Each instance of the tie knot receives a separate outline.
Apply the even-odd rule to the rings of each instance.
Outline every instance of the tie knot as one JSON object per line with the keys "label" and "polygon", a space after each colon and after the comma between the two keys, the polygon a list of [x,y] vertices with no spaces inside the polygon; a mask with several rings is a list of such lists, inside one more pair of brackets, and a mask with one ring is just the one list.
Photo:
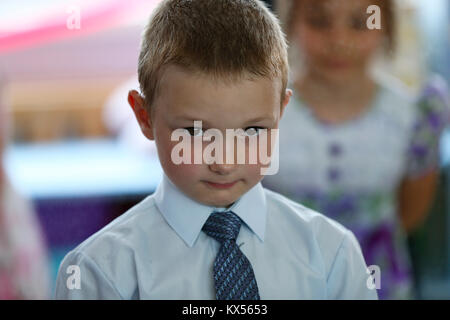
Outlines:
{"label": "tie knot", "polygon": [[227,240],[235,240],[238,236],[241,225],[241,220],[236,214],[231,211],[224,212],[214,212],[209,216],[202,229],[208,236],[212,237],[221,243]]}

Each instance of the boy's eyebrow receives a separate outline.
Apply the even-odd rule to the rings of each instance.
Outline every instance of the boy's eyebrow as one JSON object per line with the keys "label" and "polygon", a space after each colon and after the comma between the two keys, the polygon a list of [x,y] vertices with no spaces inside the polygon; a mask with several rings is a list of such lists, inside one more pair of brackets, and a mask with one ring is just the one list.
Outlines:
{"label": "boy's eyebrow", "polygon": [[[209,127],[211,127],[207,121],[200,119],[196,119],[190,116],[174,116],[175,120],[180,121],[188,121],[193,123],[195,121],[202,121],[202,126]],[[273,116],[271,115],[265,115],[267,116],[263,116],[257,117],[253,119],[248,120],[244,123],[245,125],[253,123],[255,123],[267,120],[269,121],[273,121],[275,120]]]}
{"label": "boy's eyebrow", "polygon": [[208,122],[202,119],[195,118],[190,116],[185,116],[181,115],[179,116],[175,116],[174,119],[176,121],[185,121],[194,123],[192,122],[197,121],[202,121],[202,125],[207,125],[208,123]]}
{"label": "boy's eyebrow", "polygon": [[268,116],[263,116],[252,119],[247,121],[246,124],[254,123],[264,121],[266,120],[273,121],[275,120],[273,116],[271,115],[266,115]]}

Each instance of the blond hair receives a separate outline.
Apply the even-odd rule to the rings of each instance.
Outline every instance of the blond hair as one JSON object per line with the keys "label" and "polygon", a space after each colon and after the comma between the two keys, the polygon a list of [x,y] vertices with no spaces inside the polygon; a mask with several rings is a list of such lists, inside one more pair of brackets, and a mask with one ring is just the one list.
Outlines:
{"label": "blond hair", "polygon": [[288,72],[287,43],[276,16],[259,0],[163,0],[154,11],[143,34],[138,66],[138,74],[141,91],[145,99],[146,109],[150,108],[157,94],[159,82],[166,67],[170,65],[176,65],[195,73],[206,74],[214,79],[230,83],[245,78],[254,79],[258,77],[264,77],[272,79],[281,78],[281,102],[283,101],[288,79]]}

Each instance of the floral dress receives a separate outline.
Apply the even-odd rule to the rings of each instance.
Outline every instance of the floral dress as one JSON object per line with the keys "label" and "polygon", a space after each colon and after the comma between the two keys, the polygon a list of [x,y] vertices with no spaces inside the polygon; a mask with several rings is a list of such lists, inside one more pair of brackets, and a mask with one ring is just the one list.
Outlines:
{"label": "floral dress", "polygon": [[320,122],[311,109],[305,106],[295,92],[280,121],[279,142],[279,172],[263,179],[263,186],[278,192],[339,222],[354,232],[360,243],[367,265],[378,265],[381,273],[381,281],[378,293],[380,299],[404,299],[413,297],[412,270],[406,242],[406,235],[401,226],[397,206],[397,190],[403,178],[420,176],[439,166],[439,137],[449,119],[449,107],[444,83],[438,78],[431,81],[418,101],[414,103],[395,83],[377,82],[377,93],[369,108],[356,118],[338,125],[331,125]]}

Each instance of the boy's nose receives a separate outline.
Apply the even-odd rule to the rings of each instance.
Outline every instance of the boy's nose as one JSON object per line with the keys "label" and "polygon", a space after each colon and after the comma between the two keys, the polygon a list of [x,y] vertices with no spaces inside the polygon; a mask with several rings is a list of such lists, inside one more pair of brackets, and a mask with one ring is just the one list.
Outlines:
{"label": "boy's nose", "polygon": [[233,140],[233,143],[228,143],[224,142],[223,145],[222,157],[221,161],[215,162],[209,165],[210,170],[218,174],[222,175],[226,175],[231,173],[236,170],[238,148],[235,140]]}
{"label": "boy's nose", "polygon": [[223,164],[216,163],[212,163],[214,164],[210,164],[209,167],[211,170],[212,171],[221,175],[226,175],[232,173],[235,169],[236,165],[234,164],[221,163]]}

